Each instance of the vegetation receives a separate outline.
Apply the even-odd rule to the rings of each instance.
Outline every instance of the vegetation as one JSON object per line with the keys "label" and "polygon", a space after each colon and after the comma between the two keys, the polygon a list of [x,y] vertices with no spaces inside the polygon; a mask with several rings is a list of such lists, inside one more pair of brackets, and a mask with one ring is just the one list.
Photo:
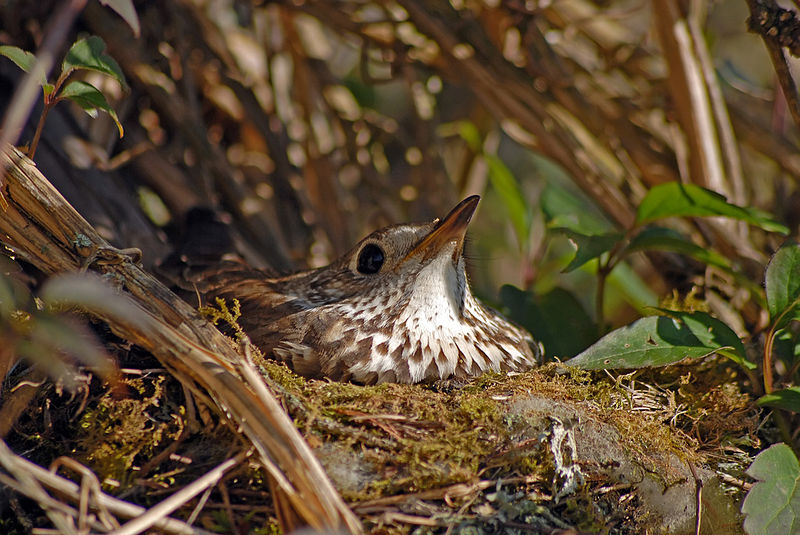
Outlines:
{"label": "vegetation", "polygon": [[[483,2],[172,2],[143,5],[111,0],[100,3],[10,3],[0,8],[0,92],[9,92],[0,141],[24,145],[39,170],[89,222],[73,216],[44,186],[31,195],[13,173],[34,174],[16,154],[2,147],[0,315],[0,411],[2,482],[16,491],[0,522],[10,534],[48,525],[70,533],[72,522],[104,532],[133,514],[76,503],[73,514],[51,504],[24,475],[53,462],[95,498],[104,492],[149,508],[179,488],[195,492],[176,506],[175,518],[219,532],[284,532],[309,521],[314,506],[349,517],[315,492],[312,468],[298,468],[257,439],[253,413],[211,385],[213,377],[187,363],[196,350],[244,385],[239,393],[267,403],[272,397],[247,380],[247,366],[212,355],[239,352],[257,367],[295,426],[315,453],[349,507],[370,531],[503,532],[534,526],[614,533],[685,532],[642,490],[651,482],[703,504],[695,519],[702,532],[723,532],[711,519],[734,506],[742,515],[728,533],[799,533],[800,369],[800,246],[797,242],[799,104],[790,68],[800,15],[766,0],[701,3]],[[367,387],[305,380],[259,355],[239,329],[227,343],[206,337],[205,322],[173,302],[147,279],[182,239],[183,224],[192,207],[209,207],[233,229],[235,245],[251,264],[283,271],[326,264],[367,232],[386,223],[440,217],[461,197],[482,194],[468,246],[475,290],[543,341],[549,365],[514,377],[488,375],[459,388],[437,385]],[[202,308],[204,318],[236,326],[237,303]],[[618,472],[590,453],[592,440],[613,449]],[[15,123],[40,93],[41,102],[17,140]],[[65,271],[99,271],[103,279],[56,275]],[[216,246],[213,224],[198,245]],[[640,467],[642,484],[631,484],[629,467]],[[225,466],[204,488],[192,483]],[[187,344],[182,352],[168,348],[170,336]],[[61,57],[59,74],[46,72]]]}

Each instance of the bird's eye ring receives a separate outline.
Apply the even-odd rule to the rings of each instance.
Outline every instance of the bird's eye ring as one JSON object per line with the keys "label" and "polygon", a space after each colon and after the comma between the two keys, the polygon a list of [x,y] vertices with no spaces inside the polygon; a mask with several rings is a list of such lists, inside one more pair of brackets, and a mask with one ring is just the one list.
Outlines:
{"label": "bird's eye ring", "polygon": [[384,262],[384,252],[378,245],[370,243],[363,247],[358,256],[357,267],[358,272],[369,275],[370,274],[374,274],[379,272]]}

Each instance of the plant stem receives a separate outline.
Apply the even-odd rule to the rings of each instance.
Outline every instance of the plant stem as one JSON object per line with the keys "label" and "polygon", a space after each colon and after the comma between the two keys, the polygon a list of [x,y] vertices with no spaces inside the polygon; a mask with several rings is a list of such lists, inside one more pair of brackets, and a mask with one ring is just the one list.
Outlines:
{"label": "plant stem", "polygon": [[71,74],[72,70],[68,70],[61,73],[55,83],[51,92],[44,97],[43,110],[38,122],[35,133],[28,152],[28,157],[33,160],[43,129],[48,113],[61,99],[57,96],[61,88]]}
{"label": "plant stem", "polygon": [[43,110],[41,114],[30,146],[28,152],[28,157],[33,161],[35,154],[43,129],[47,116],[52,106],[51,99],[47,98],[44,103]]}
{"label": "plant stem", "polygon": [[[764,390],[766,394],[773,392],[774,388],[774,382],[772,364],[772,355],[777,327],[783,315],[781,315],[772,325],[769,330],[765,341],[763,361],[763,374]],[[792,435],[789,424],[780,409],[774,409],[772,415],[783,441],[795,450],[792,440]]]}
{"label": "plant stem", "polygon": [[764,388],[765,393],[768,394],[773,391],[773,373],[771,360],[774,343],[774,340],[776,332],[775,328],[775,324],[773,324],[768,332],[765,343],[762,368]]}

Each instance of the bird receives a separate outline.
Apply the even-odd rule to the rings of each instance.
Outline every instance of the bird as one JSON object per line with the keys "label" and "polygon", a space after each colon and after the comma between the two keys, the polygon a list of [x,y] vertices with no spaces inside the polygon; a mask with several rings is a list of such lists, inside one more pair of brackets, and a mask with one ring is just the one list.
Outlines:
{"label": "bird", "polygon": [[381,383],[431,383],[450,380],[464,381],[490,371],[505,373],[526,371],[540,363],[543,352],[530,333],[474,297],[467,278],[464,251],[465,234],[481,198],[475,195],[465,198],[443,218],[423,223],[396,224],[374,231],[339,258],[324,267],[282,276],[251,268],[222,269],[201,278],[204,296],[213,304],[219,297],[229,304],[237,300],[240,312],[237,323],[264,355],[285,363],[298,375],[367,385]]}

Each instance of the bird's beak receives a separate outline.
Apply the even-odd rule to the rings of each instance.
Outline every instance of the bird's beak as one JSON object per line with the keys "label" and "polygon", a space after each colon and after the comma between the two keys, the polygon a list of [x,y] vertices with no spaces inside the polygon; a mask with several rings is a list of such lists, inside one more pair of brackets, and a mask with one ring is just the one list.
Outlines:
{"label": "bird's beak", "polygon": [[414,247],[406,256],[406,260],[419,255],[423,261],[437,256],[447,244],[454,243],[456,247],[454,254],[455,261],[461,254],[468,225],[475,211],[480,200],[480,196],[473,195],[460,202],[450,213],[437,223],[433,230]]}

